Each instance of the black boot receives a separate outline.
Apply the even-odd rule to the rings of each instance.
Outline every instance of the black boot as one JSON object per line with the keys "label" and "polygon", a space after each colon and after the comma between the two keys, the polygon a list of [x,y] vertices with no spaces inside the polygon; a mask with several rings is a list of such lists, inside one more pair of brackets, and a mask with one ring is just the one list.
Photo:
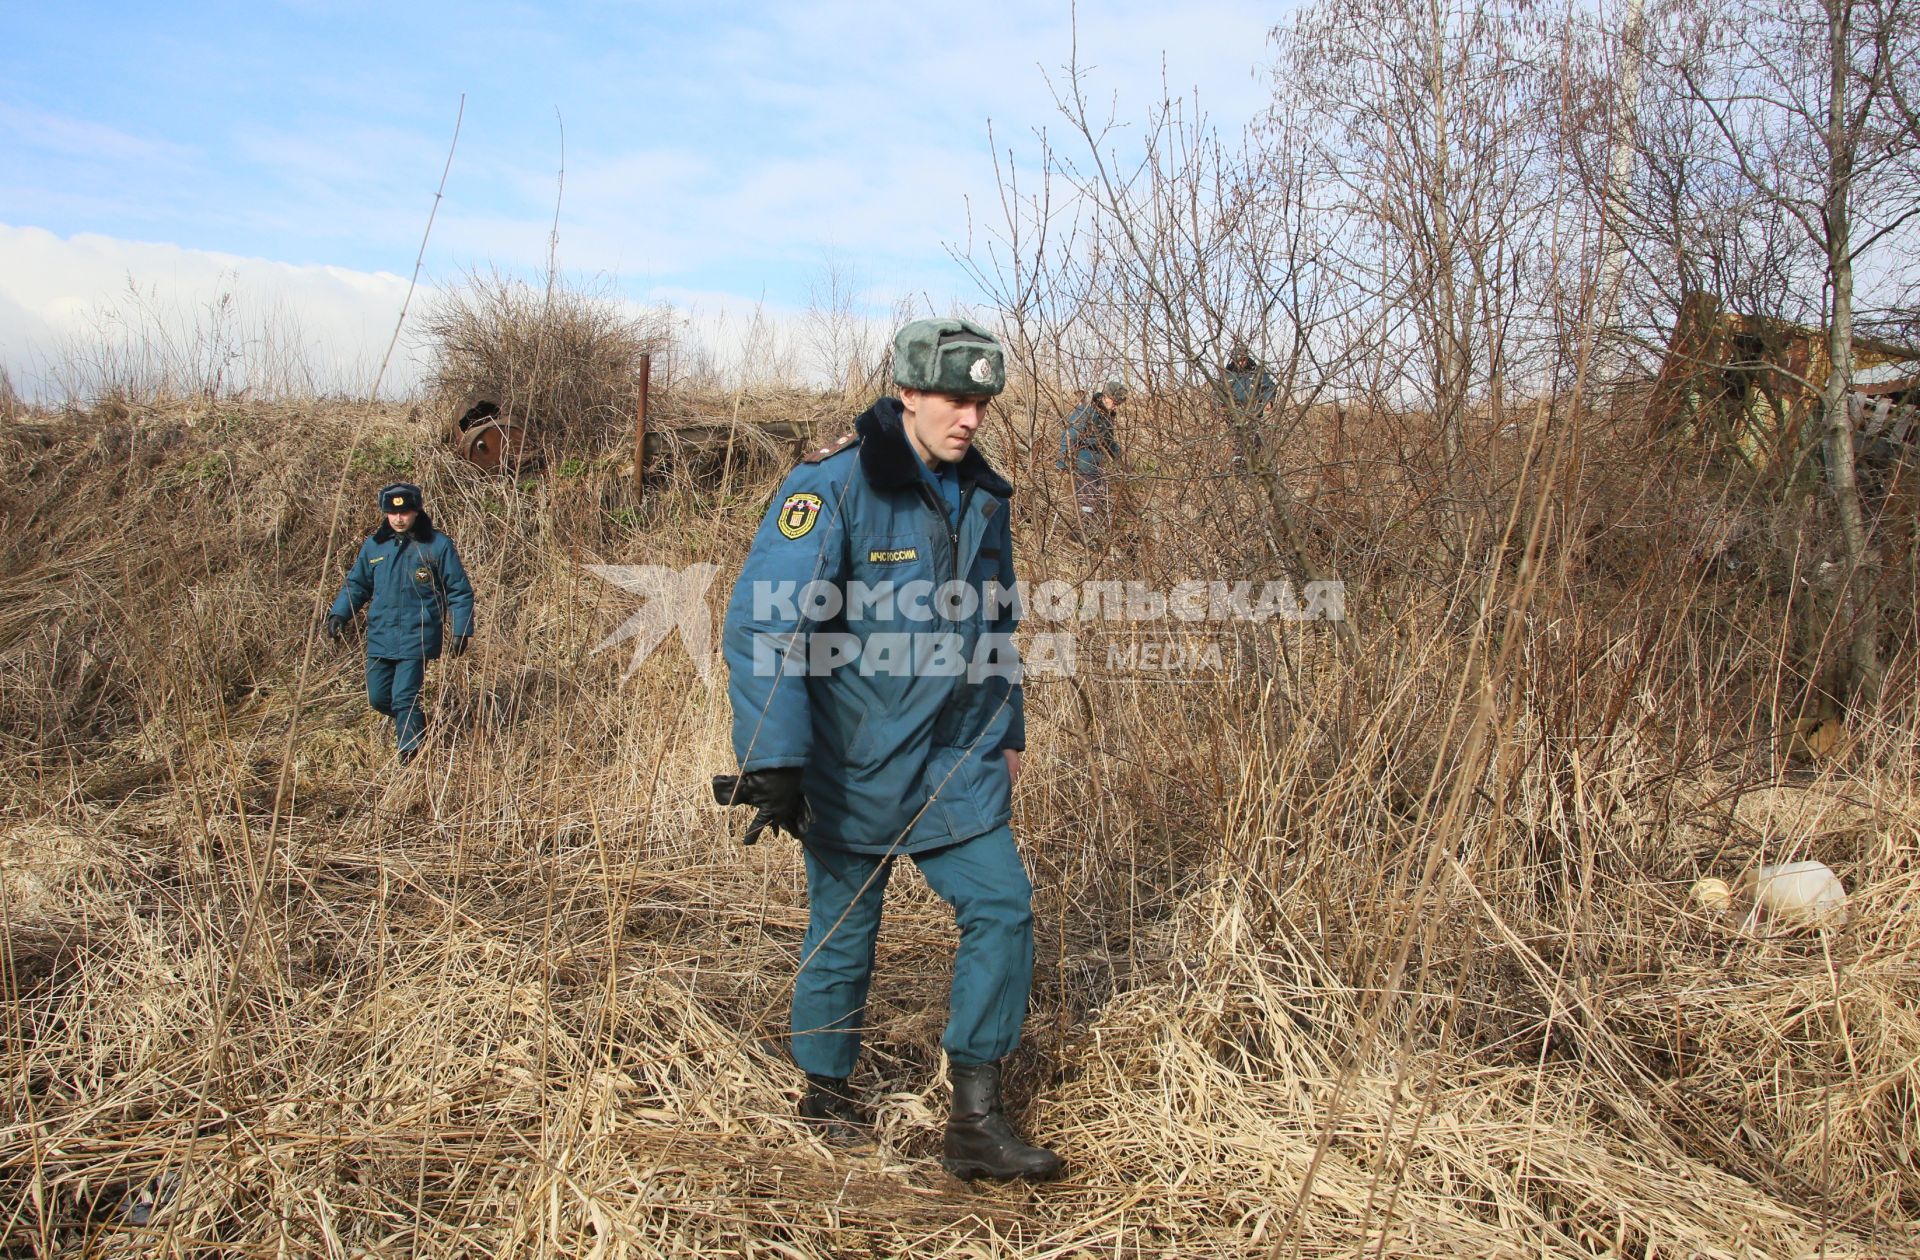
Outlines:
{"label": "black boot", "polygon": [[952,1112],[945,1133],[943,1166],[955,1177],[968,1181],[976,1178],[1049,1180],[1061,1175],[1062,1162],[1053,1151],[1028,1145],[1015,1133],[1001,1109],[1001,1064],[965,1065],[949,1062],[953,1086]]}
{"label": "black boot", "polygon": [[808,1088],[799,1105],[798,1111],[802,1120],[816,1129],[829,1144],[839,1147],[860,1147],[873,1145],[856,1100],[849,1091],[847,1079],[807,1073]]}

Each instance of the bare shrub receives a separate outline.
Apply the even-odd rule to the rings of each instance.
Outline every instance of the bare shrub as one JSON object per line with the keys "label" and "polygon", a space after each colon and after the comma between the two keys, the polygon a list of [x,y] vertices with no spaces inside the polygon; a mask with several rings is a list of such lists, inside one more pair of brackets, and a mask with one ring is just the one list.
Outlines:
{"label": "bare shrub", "polygon": [[555,282],[544,287],[495,273],[475,273],[460,287],[444,293],[428,309],[420,325],[431,355],[431,381],[448,404],[462,404],[482,398],[495,402],[505,414],[530,426],[535,443],[546,450],[592,443],[625,426],[633,412],[641,356],[668,348],[667,317],[657,312],[636,313],[611,295]]}

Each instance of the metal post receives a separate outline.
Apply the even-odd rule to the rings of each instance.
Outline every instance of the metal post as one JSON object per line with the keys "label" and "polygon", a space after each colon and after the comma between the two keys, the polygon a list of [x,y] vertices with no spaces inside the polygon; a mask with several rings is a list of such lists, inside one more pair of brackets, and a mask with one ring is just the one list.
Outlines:
{"label": "metal post", "polygon": [[640,357],[634,455],[634,477],[636,506],[644,501],[644,488],[648,403],[652,354],[646,353]]}

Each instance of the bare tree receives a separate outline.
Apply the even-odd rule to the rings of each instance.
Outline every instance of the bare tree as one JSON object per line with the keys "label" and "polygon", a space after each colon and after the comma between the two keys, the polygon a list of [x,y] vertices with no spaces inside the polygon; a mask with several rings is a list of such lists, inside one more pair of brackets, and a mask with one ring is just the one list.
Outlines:
{"label": "bare tree", "polygon": [[1410,345],[1426,379],[1406,382],[1429,409],[1447,454],[1458,454],[1471,404],[1482,399],[1497,429],[1511,379],[1531,365],[1515,361],[1521,324],[1538,319],[1550,215],[1551,155],[1543,116],[1554,52],[1549,33],[1524,4],[1487,4],[1429,0],[1412,7],[1386,0],[1324,0],[1275,33],[1281,42],[1275,110],[1315,121],[1317,178],[1357,227],[1358,251],[1346,260],[1346,280],[1376,303],[1390,338]]}
{"label": "bare tree", "polygon": [[1883,253],[1907,243],[1920,206],[1914,195],[1920,136],[1910,108],[1920,70],[1920,42],[1907,0],[1804,0],[1784,6],[1750,0],[1715,0],[1669,9],[1660,67],[1712,128],[1712,141],[1693,156],[1701,181],[1736,181],[1775,222],[1796,229],[1818,267],[1826,363],[1813,369],[1819,400],[1818,442],[1846,569],[1839,611],[1848,642],[1845,692],[1857,703],[1872,703],[1883,683],[1874,597],[1876,571],[1855,463],[1854,425],[1850,416],[1859,279],[1884,274]]}
{"label": "bare tree", "polygon": [[[1274,448],[1348,372],[1355,358],[1352,318],[1332,259],[1348,248],[1333,241],[1343,222],[1314,200],[1303,133],[1281,121],[1231,141],[1219,135],[1196,103],[1167,91],[1137,134],[1120,129],[1092,100],[1086,70],[1070,63],[1054,84],[1067,146],[1042,135],[1035,191],[1020,198],[1016,171],[1003,170],[1003,224],[980,242],[969,263],[1010,323],[1016,358],[1070,393],[1108,376],[1134,376],[1154,392],[1163,411],[1191,417],[1188,442],[1187,458],[1205,468],[1226,444],[1217,417],[1226,345],[1236,335],[1258,344],[1278,382]],[[1269,459],[1252,468],[1267,510],[1263,536],[1286,567],[1305,579],[1320,577],[1292,492]],[[1225,473],[1181,480],[1190,494],[1225,495]],[[1221,515],[1237,514],[1223,501]]]}

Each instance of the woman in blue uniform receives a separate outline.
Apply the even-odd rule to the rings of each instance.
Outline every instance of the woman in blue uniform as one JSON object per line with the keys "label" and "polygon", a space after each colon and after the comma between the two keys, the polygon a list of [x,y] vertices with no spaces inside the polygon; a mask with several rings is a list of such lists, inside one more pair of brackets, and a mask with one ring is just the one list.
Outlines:
{"label": "woman in blue uniform", "polygon": [[425,663],[441,655],[444,634],[448,654],[458,658],[466,649],[473,633],[473,591],[452,539],[436,531],[423,507],[420,487],[411,483],[395,483],[379,491],[383,522],[362,544],[325,622],[329,638],[340,643],[355,612],[367,605],[367,687],[371,707],[392,719],[399,759],[411,760],[422,744],[425,724],[419,701]]}

